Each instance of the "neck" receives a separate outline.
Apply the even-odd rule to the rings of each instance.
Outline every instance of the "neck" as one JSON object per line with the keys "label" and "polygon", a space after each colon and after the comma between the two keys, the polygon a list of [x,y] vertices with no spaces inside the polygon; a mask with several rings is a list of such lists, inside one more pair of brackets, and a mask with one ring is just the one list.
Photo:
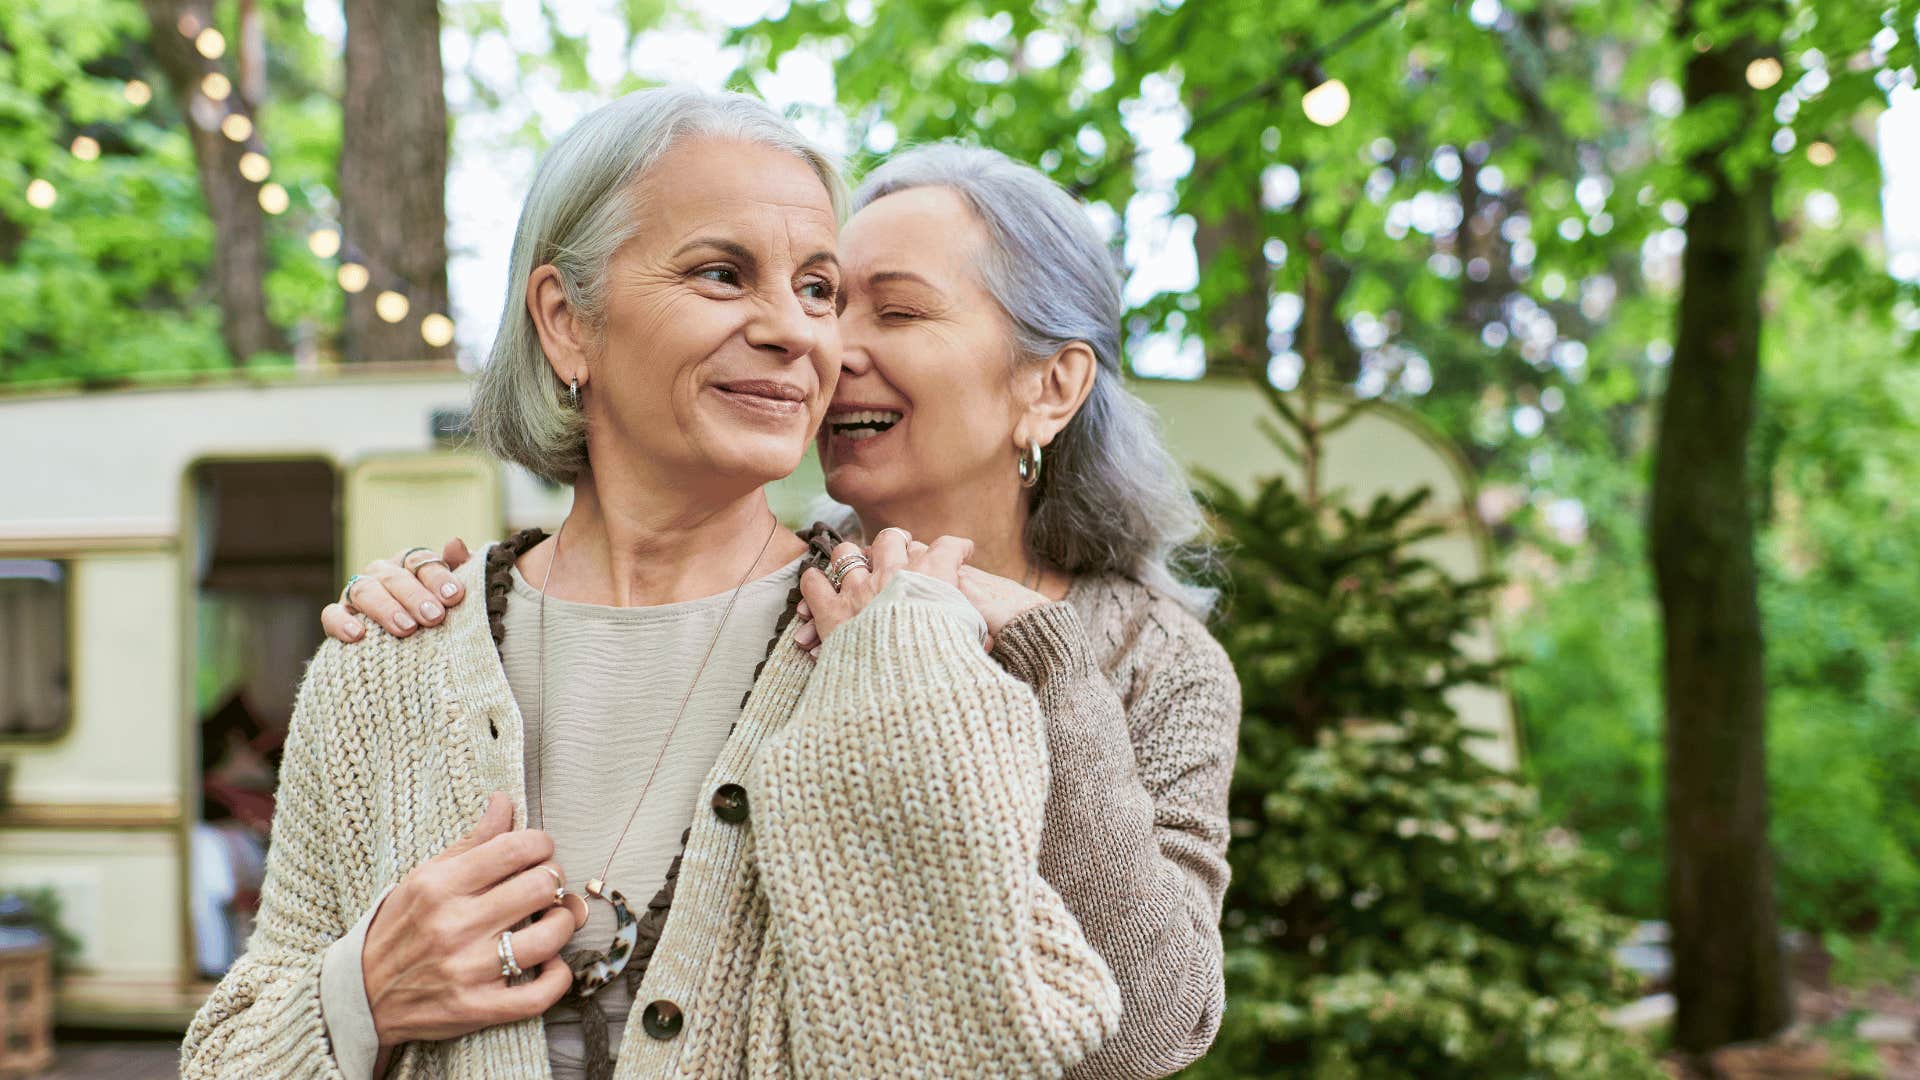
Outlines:
{"label": "neck", "polygon": [[652,606],[702,598],[731,590],[743,580],[742,575],[761,576],[790,561],[804,550],[804,543],[790,533],[783,535],[760,487],[725,495],[699,496],[689,488],[663,489],[628,484],[606,485],[589,470],[576,480],[573,503],[561,531],[526,554],[519,563],[522,575],[557,598],[615,607]]}
{"label": "neck", "polygon": [[1064,595],[1070,580],[1064,573],[1046,567],[1027,551],[1025,536],[1029,517],[1027,491],[1021,487],[998,487],[993,491],[963,490],[929,493],[925,497],[856,508],[864,535],[870,538],[886,527],[906,529],[917,541],[930,542],[942,535],[965,537],[975,542],[970,566],[1030,586],[1038,582],[1039,590],[1057,599]]}

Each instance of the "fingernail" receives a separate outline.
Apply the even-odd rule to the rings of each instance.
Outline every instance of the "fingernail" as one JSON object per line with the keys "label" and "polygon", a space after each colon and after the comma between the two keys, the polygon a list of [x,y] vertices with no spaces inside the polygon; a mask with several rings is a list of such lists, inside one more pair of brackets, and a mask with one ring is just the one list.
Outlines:
{"label": "fingernail", "polygon": [[352,639],[356,640],[360,638],[364,635],[364,629],[357,623],[346,628],[347,636]]}
{"label": "fingernail", "polygon": [[440,618],[443,613],[443,609],[436,602],[428,601],[423,603],[422,607],[423,615],[430,620],[436,620]]}
{"label": "fingernail", "polygon": [[441,585],[440,592],[443,597],[450,599],[454,597],[458,591],[458,586],[455,582],[449,581]]}
{"label": "fingernail", "polygon": [[395,623],[400,629],[410,631],[416,628],[416,622],[406,613],[401,613],[395,617]]}

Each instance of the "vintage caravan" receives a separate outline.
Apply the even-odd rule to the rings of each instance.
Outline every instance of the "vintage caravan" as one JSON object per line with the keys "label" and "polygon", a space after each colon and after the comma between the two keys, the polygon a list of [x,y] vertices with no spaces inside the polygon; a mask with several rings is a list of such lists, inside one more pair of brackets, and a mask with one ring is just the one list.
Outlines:
{"label": "vintage caravan", "polygon": [[[257,889],[278,747],[303,663],[319,642],[317,615],[353,566],[413,543],[434,543],[455,534],[477,542],[529,524],[553,525],[565,511],[567,493],[487,460],[462,443],[469,377],[450,367],[404,365],[327,373],[238,374],[210,381],[104,390],[0,392],[0,778],[0,888],[48,889],[79,949],[59,990],[64,1023],[179,1029],[244,940],[252,890]],[[1459,460],[1397,410],[1372,409],[1330,444],[1331,482],[1361,494],[1431,484],[1449,531],[1434,554],[1463,574],[1483,570],[1486,557]],[[1239,483],[1288,467],[1256,428],[1260,396],[1237,384],[1142,383],[1137,389],[1162,413],[1177,454]],[[777,512],[797,524],[820,496],[818,468],[810,462],[772,493]],[[1512,735],[1505,696],[1490,691],[1461,699],[1473,720],[1503,737],[1494,753],[1511,761]]]}

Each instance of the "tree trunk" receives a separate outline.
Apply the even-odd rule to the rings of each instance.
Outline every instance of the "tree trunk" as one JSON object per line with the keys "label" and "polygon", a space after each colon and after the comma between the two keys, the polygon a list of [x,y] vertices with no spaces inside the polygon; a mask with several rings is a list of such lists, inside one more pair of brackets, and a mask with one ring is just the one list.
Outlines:
{"label": "tree trunk", "polygon": [[[1680,41],[1688,43],[1685,95],[1690,110],[1722,96],[1737,101],[1747,122],[1723,143],[1703,149],[1688,165],[1710,187],[1689,211],[1675,351],[1662,410],[1650,516],[1651,554],[1663,614],[1666,735],[1667,904],[1672,927],[1677,1008],[1675,1044],[1692,1053],[1773,1034],[1790,1021],[1773,893],[1772,859],[1768,845],[1764,673],[1747,456],[1756,405],[1762,291],[1775,240],[1772,158],[1737,181],[1729,176],[1721,154],[1769,119],[1771,99],[1747,87],[1745,66],[1764,52],[1751,41],[1717,41],[1704,53],[1690,47],[1697,28],[1689,10],[1679,21]],[[1718,24],[1781,8],[1776,0],[1742,0],[1716,14]]]}
{"label": "tree trunk", "polygon": [[[448,160],[448,129],[440,48],[440,17],[436,0],[344,0],[346,31],[339,189],[344,246],[341,257],[361,260],[372,275],[367,289],[346,297],[345,359],[352,361],[386,361],[452,357],[452,346],[430,348],[421,337],[421,320],[430,313],[448,313],[445,189]],[[375,298],[386,289],[402,293],[409,300],[407,315],[395,324],[376,315]]]}
{"label": "tree trunk", "polygon": [[152,54],[168,81],[190,137],[202,192],[214,230],[214,263],[212,283],[222,312],[222,338],[236,362],[244,362],[259,353],[285,351],[286,339],[268,317],[264,287],[268,267],[265,214],[258,201],[260,186],[238,172],[238,161],[247,148],[224,137],[218,125],[228,111],[226,103],[211,101],[199,91],[204,76],[219,69],[217,64],[203,58],[180,28],[182,16],[191,16],[197,26],[211,26],[209,10],[204,4],[177,0],[143,0],[152,30]]}

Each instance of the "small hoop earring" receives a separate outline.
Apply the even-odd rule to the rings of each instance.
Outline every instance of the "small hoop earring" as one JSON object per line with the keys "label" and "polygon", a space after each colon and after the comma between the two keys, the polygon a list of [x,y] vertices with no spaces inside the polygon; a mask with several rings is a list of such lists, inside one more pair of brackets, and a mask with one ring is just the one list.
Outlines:
{"label": "small hoop earring", "polygon": [[1037,441],[1030,438],[1028,447],[1020,452],[1016,465],[1017,472],[1024,488],[1033,488],[1039,483],[1042,465],[1042,450]]}
{"label": "small hoop earring", "polygon": [[570,406],[577,411],[580,407],[579,384],[578,377],[574,377],[570,381],[568,389]]}

